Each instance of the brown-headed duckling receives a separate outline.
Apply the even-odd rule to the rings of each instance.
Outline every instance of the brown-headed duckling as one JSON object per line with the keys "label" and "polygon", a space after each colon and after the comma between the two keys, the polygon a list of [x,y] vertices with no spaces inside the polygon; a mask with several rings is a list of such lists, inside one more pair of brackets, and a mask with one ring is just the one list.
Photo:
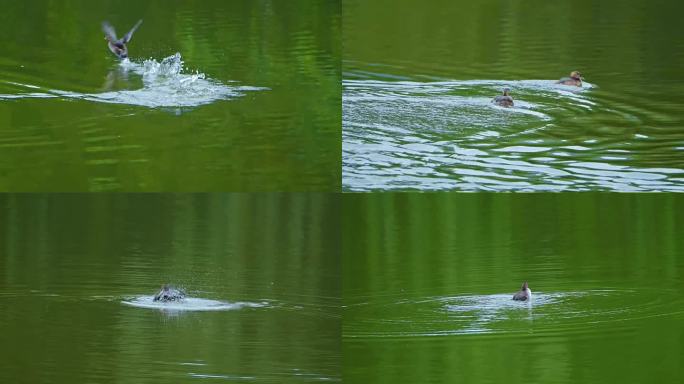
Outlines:
{"label": "brown-headed duckling", "polygon": [[573,71],[570,73],[570,77],[565,77],[560,79],[557,83],[558,84],[582,87],[582,74],[578,71]]}
{"label": "brown-headed duckling", "polygon": [[503,94],[497,96],[491,101],[495,104],[504,107],[512,107],[514,103],[513,102],[513,98],[509,95],[510,89],[508,88],[504,88],[503,90]]}
{"label": "brown-headed duckling", "polygon": [[520,291],[519,291],[513,296],[513,300],[520,301],[526,301],[531,299],[532,295],[531,291],[528,286],[528,282],[524,282],[522,286]]}

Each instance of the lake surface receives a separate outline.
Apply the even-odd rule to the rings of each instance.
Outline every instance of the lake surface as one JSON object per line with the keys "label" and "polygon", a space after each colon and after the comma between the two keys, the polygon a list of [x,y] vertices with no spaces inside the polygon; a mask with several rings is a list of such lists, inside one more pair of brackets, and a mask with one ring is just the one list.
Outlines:
{"label": "lake surface", "polygon": [[[584,381],[634,383],[676,381],[682,375],[681,366],[684,312],[684,243],[682,239],[684,199],[676,195],[537,194],[533,195],[487,194],[384,194],[380,195],[345,195],[343,225],[343,377],[345,383],[575,383]],[[524,280],[529,282],[533,297],[530,303],[512,301],[512,297]]]}
{"label": "lake surface", "polygon": [[[72,1],[67,3],[42,0],[23,2],[0,0],[4,12],[0,16],[0,30],[5,38],[0,66],[0,191],[164,191],[336,191],[340,190],[341,158],[340,137],[341,101],[341,9],[339,1],[318,2],[309,0],[244,2],[143,0],[139,1]],[[140,19],[144,20],[129,45],[130,62],[121,63],[108,50],[100,22],[108,19],[122,36]]]}
{"label": "lake surface", "polygon": [[[684,30],[678,27],[678,17],[684,10],[682,2],[637,0],[582,1],[436,1],[428,3],[415,0],[343,1],[343,190],[353,191],[435,190],[476,191],[684,191],[684,74]],[[581,89],[553,84],[574,70],[580,70],[587,81]],[[511,108],[496,107],[490,101],[508,86],[516,104]]]}
{"label": "lake surface", "polygon": [[[340,336],[339,217],[337,197],[321,195],[246,195],[232,194],[188,195],[6,195],[0,195],[0,358],[0,383],[230,382],[285,383],[340,382]],[[156,304],[150,300],[164,282],[175,284],[187,292],[185,301]]]}

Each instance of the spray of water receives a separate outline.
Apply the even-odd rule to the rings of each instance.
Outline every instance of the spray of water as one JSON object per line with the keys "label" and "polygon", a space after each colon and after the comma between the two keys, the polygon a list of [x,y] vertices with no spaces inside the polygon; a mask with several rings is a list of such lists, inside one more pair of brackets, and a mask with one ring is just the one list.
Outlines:
{"label": "spray of water", "polygon": [[[186,70],[180,52],[159,61],[152,59],[144,60],[141,64],[126,59],[120,62],[118,66],[108,74],[103,92],[93,93],[82,93],[53,89],[49,89],[42,92],[35,92],[36,88],[42,89],[31,85],[12,83],[34,91],[30,92],[10,95],[0,95],[0,99],[37,98],[56,98],[80,99],[96,102],[132,105],[153,108],[171,108],[194,107],[209,104],[221,100],[227,100],[244,96],[248,91],[257,91],[268,90],[268,88],[234,85],[229,85],[213,79],[198,71],[192,72]],[[122,79],[128,80],[129,76],[138,76],[142,78],[143,88],[133,89],[114,90],[113,84]]]}

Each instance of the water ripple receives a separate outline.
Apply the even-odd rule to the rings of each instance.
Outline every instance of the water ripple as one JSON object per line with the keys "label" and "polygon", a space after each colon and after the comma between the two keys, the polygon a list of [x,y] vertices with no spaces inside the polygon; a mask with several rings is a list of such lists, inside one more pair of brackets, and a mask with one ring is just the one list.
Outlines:
{"label": "water ripple", "polygon": [[[581,88],[558,85],[552,80],[523,80],[519,81],[487,80],[417,82],[419,81],[344,80],[343,109],[343,187],[350,191],[395,190],[577,191],[588,190],[633,191],[684,191],[684,168],[670,156],[682,136],[659,136],[660,142],[647,131],[636,132],[633,127],[664,120],[667,112],[655,113],[651,102],[640,108],[610,102],[621,98],[595,96],[601,89],[588,82]],[[509,87],[515,100],[515,108],[504,108],[493,105],[490,100],[505,87]],[[669,161],[658,161],[665,156]]]}
{"label": "water ripple", "polygon": [[215,311],[236,310],[244,308],[259,308],[267,306],[268,302],[225,302],[214,300],[198,298],[186,298],[182,300],[167,302],[154,301],[154,296],[140,296],[138,297],[130,298],[122,301],[123,304],[135,307],[161,310],[168,311]]}
{"label": "water ripple", "polygon": [[514,301],[511,294],[444,296],[402,300],[386,303],[363,302],[347,308],[354,320],[343,331],[345,338],[425,337],[478,334],[511,334],[532,331],[539,334],[548,334],[586,330],[588,325],[609,322],[621,322],[646,318],[681,315],[682,311],[672,311],[673,304],[682,300],[671,296],[672,292],[641,290],[597,289],[585,291],[561,292],[534,292],[532,300],[527,302]]}
{"label": "water ripple", "polygon": [[[141,63],[137,63],[126,60],[122,61],[117,67],[108,74],[104,87],[106,91],[97,93],[84,93],[54,89],[43,89],[33,85],[14,82],[5,82],[8,84],[33,90],[42,90],[42,92],[27,92],[12,94],[0,94],[0,99],[59,98],[68,99],[77,99],[103,103],[124,104],[153,108],[166,107],[194,107],[209,104],[219,100],[225,100],[243,96],[249,91],[261,91],[269,88],[248,86],[228,85],[209,78],[202,72],[186,73],[180,53],[176,54],[159,61],[152,59],[145,60]],[[138,89],[115,89],[120,83],[128,84],[130,74],[141,76],[143,87]]]}

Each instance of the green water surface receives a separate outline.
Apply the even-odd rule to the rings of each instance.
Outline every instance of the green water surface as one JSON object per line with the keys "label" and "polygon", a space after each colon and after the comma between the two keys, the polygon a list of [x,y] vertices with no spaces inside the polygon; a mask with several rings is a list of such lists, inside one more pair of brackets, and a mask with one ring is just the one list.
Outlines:
{"label": "green water surface", "polygon": [[[339,217],[337,198],[320,195],[79,195],[0,195],[0,377],[1,383],[140,383],[217,381],[226,382],[296,383],[340,380]],[[230,302],[266,303],[258,307],[219,311],[185,311],[131,307],[122,302],[154,294],[164,282],[185,288],[189,297]]]}
{"label": "green water surface", "polygon": [[[340,185],[341,40],[341,9],[339,1],[182,1],[152,0],[96,1],[0,0],[0,32],[3,42],[0,63],[0,191],[161,191],[188,192],[222,191],[337,191]],[[189,78],[175,79],[177,90],[158,90],[158,94],[138,94],[145,80],[140,74],[123,70],[103,39],[101,22],[108,19],[122,36],[139,18],[144,20],[129,45],[130,61],[141,66],[144,60],[160,61],[179,52],[187,75],[200,74],[221,87],[257,87],[261,89],[195,106],[200,98],[217,94],[213,91],[182,86]],[[110,103],[105,92],[133,91],[122,103]],[[190,107],[183,103],[166,103],[159,107],[144,106],[165,99],[190,101]]]}
{"label": "green water surface", "polygon": [[[684,3],[670,0],[614,0],[504,1],[494,0],[378,1],[344,0],[343,35],[343,189],[353,191],[441,190],[447,191],[684,191],[684,30],[679,26]],[[557,86],[553,82],[575,70],[582,71],[586,81],[583,88]],[[506,87],[510,88],[515,104],[513,108],[495,107],[490,101]]]}
{"label": "green water surface", "polygon": [[[683,218],[684,200],[674,195],[490,195],[387,194],[383,195],[345,195],[343,226],[343,375],[345,383],[540,383],[617,382],[622,383],[673,382],[682,376],[681,357],[684,352],[684,261]],[[533,294],[531,303],[513,302],[512,297],[523,281],[528,281]]]}

